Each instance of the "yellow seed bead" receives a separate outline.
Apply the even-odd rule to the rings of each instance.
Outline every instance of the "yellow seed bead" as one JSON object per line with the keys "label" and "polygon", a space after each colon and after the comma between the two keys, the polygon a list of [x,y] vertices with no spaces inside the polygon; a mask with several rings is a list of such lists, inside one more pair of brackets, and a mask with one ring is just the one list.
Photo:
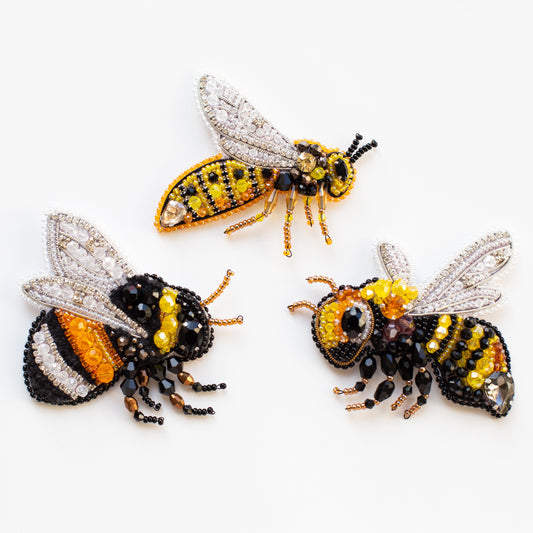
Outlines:
{"label": "yellow seed bead", "polygon": [[437,339],[442,340],[447,336],[448,332],[447,328],[443,326],[438,326],[436,329],[434,334]]}
{"label": "yellow seed bead", "polygon": [[236,189],[241,193],[245,192],[248,189],[249,185],[248,181],[245,179],[239,179],[236,183]]}
{"label": "yellow seed bead", "polygon": [[166,313],[170,313],[175,309],[176,305],[176,303],[173,297],[167,294],[162,296],[159,301],[159,306],[162,312]]}
{"label": "yellow seed bead", "polygon": [[161,323],[161,328],[166,332],[174,332],[176,331],[178,326],[178,322],[175,316],[171,315],[167,315],[169,316],[164,317]]}
{"label": "yellow seed bead", "polygon": [[218,184],[213,184],[209,189],[209,191],[211,195],[214,199],[219,198],[222,194],[223,190],[221,186]]}
{"label": "yellow seed bead", "polygon": [[324,212],[320,212],[318,217],[320,222],[325,222],[326,220],[326,216]]}
{"label": "yellow seed bead", "polygon": [[201,207],[202,203],[201,199],[197,196],[191,196],[188,201],[190,207],[195,211],[196,211]]}
{"label": "yellow seed bead", "polygon": [[325,239],[325,241],[327,245],[331,245],[332,244],[332,240],[331,237],[327,236]]}
{"label": "yellow seed bead", "polygon": [[431,339],[426,345],[426,349],[428,353],[435,353],[439,348],[439,344],[435,339]]}
{"label": "yellow seed bead", "polygon": [[310,177],[315,180],[319,180],[323,179],[325,175],[325,171],[324,169],[320,167],[317,167],[311,172]]}
{"label": "yellow seed bead", "polygon": [[327,323],[325,327],[326,332],[330,333],[333,332],[334,326],[332,323]]}
{"label": "yellow seed bead", "polygon": [[466,383],[467,381],[468,385],[474,389],[479,389],[483,384],[485,380],[485,378],[479,373],[475,371],[471,371],[466,378]]}
{"label": "yellow seed bead", "polygon": [[333,312],[330,312],[326,313],[325,317],[328,322],[333,322],[335,319],[335,314]]}
{"label": "yellow seed bead", "polygon": [[255,215],[255,220],[259,222],[264,220],[265,217],[263,213],[257,213],[259,214]]}
{"label": "yellow seed bead", "polygon": [[154,338],[154,343],[158,348],[163,349],[167,347],[169,345],[170,339],[167,333],[161,330],[159,330],[155,333]]}
{"label": "yellow seed bead", "polygon": [[293,215],[291,213],[287,213],[285,217],[285,220],[288,221],[292,221],[293,219]]}
{"label": "yellow seed bead", "polygon": [[292,256],[291,255],[291,251],[287,249],[283,251],[283,254],[288,257]]}
{"label": "yellow seed bead", "polygon": [[448,315],[443,315],[441,316],[440,316],[438,321],[439,325],[447,328],[448,327],[451,325],[452,321],[451,322],[451,317]]}

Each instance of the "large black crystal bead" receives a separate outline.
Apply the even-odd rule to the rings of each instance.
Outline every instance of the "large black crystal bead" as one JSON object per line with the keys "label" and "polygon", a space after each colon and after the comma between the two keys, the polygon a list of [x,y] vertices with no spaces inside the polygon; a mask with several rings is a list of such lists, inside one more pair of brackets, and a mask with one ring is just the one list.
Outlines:
{"label": "large black crystal bead", "polygon": [[343,159],[340,158],[335,160],[334,165],[335,171],[337,176],[343,181],[347,178],[348,174],[348,169]]}
{"label": "large black crystal bead", "polygon": [[138,288],[134,285],[126,285],[121,291],[122,299],[125,305],[131,305],[137,301],[138,295]]}
{"label": "large black crystal bead", "polygon": [[422,367],[426,366],[428,362],[428,358],[425,349],[424,345],[422,343],[416,342],[411,349],[413,366],[418,367]]}
{"label": "large black crystal bead", "polygon": [[374,397],[377,401],[381,402],[387,399],[391,396],[393,392],[395,387],[392,381],[385,380],[379,384],[375,392]]}
{"label": "large black crystal bead", "polygon": [[121,383],[120,387],[122,391],[125,396],[133,396],[133,395],[137,390],[137,384],[134,378],[127,378]]}
{"label": "large black crystal bead", "polygon": [[135,364],[133,361],[129,361],[123,368],[123,372],[126,378],[135,378],[137,371]]}
{"label": "large black crystal bead", "polygon": [[164,366],[162,364],[158,363],[159,364],[154,364],[148,367],[147,370],[148,375],[153,378],[157,380],[160,380],[166,377],[166,370]]}
{"label": "large black crystal bead", "polygon": [[377,368],[376,360],[372,355],[368,355],[361,361],[359,369],[360,369],[360,374],[362,378],[367,379],[371,379],[375,372]]}
{"label": "large black crystal bead", "polygon": [[364,330],[366,323],[366,318],[361,307],[353,306],[345,310],[341,322],[342,331],[347,335],[350,340],[356,339]]}
{"label": "large black crystal bead", "polygon": [[287,191],[291,188],[292,180],[290,172],[283,170],[279,174],[274,186],[275,189],[282,191]]}
{"label": "large black crystal bead", "polygon": [[177,375],[178,374],[183,371],[183,367],[182,364],[175,355],[170,355],[166,360],[166,364],[168,371],[173,373]]}
{"label": "large black crystal bead", "polygon": [[392,376],[396,373],[397,369],[397,364],[396,360],[391,353],[385,353],[380,356],[381,358],[381,368],[384,374],[388,376]]}
{"label": "large black crystal bead", "polygon": [[170,380],[171,379],[163,378],[159,383],[159,389],[162,394],[169,396],[175,392],[175,386],[174,381]]}
{"label": "large black crystal bead", "polygon": [[422,372],[418,372],[415,378],[415,382],[419,390],[422,395],[428,395],[431,389],[432,377],[428,370]]}
{"label": "large black crystal bead", "polygon": [[186,320],[181,326],[178,336],[178,346],[186,348],[198,347],[202,344],[204,337],[204,330],[203,325],[198,322],[194,320]]}
{"label": "large black crystal bead", "polygon": [[411,360],[407,357],[402,357],[398,363],[398,370],[401,377],[404,381],[412,380],[413,374],[413,366]]}

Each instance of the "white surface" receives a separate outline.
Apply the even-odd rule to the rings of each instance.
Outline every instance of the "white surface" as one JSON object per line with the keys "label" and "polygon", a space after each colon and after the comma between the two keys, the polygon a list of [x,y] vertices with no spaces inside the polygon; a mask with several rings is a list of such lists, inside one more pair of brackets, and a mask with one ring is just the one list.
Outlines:
{"label": "white surface", "polygon": [[[3,2],[0,11],[0,174],[2,181],[2,412],[0,525],[3,531],[225,531],[229,532],[374,531],[529,531],[529,491],[521,482],[532,477],[531,372],[531,186],[532,104],[530,2],[456,2],[331,2],[89,2]],[[21,297],[18,282],[45,269],[40,230],[43,212],[55,206],[87,217],[102,229],[139,272],[154,272],[207,296],[216,286],[229,266],[237,272],[227,292],[210,308],[217,317],[245,315],[245,326],[217,330],[213,350],[188,368],[200,382],[228,381],[227,392],[186,396],[199,405],[212,405],[218,414],[209,419],[180,416],[165,402],[163,428],[135,424],[126,413],[118,387],[88,405],[58,409],[32,402],[24,386],[20,367],[27,330],[38,311]],[[312,341],[306,311],[291,317],[285,306],[298,299],[318,301],[326,288],[306,285],[307,274],[331,275],[338,283],[357,283],[377,273],[373,246],[380,238],[400,243],[415,266],[420,283],[437,272],[448,259],[484,232],[508,227],[516,240],[516,266],[502,282],[507,301],[487,317],[500,327],[510,347],[517,393],[512,413],[502,420],[447,402],[435,387],[427,406],[408,422],[384,406],[370,412],[346,413],[344,400],[331,394],[332,387],[353,385],[354,373],[337,371],[324,361]],[[216,152],[193,99],[195,77],[205,71],[220,75],[241,90],[267,118],[291,138],[308,137],[346,149],[357,130],[380,145],[359,163],[358,183],[349,198],[327,210],[334,245],[325,247],[318,228],[307,228],[300,203],[294,226],[294,258],[282,256],[282,207],[266,222],[231,238],[224,237],[225,221],[170,235],[159,235],[151,224],[159,197],[178,173]]]}

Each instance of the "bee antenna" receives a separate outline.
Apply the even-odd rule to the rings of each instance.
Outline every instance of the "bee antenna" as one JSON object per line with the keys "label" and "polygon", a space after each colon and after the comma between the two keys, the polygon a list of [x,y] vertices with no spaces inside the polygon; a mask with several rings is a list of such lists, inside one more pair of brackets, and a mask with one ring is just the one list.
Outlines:
{"label": "bee antenna", "polygon": [[359,143],[363,138],[362,134],[356,133],[356,135],[354,139],[349,147],[346,152],[346,156],[350,157],[357,148],[359,144]]}
{"label": "bee antenna", "polygon": [[359,148],[354,154],[350,156],[350,161],[351,163],[355,163],[363,154],[374,148],[378,146],[378,144],[376,140],[372,140],[371,142],[364,145]]}

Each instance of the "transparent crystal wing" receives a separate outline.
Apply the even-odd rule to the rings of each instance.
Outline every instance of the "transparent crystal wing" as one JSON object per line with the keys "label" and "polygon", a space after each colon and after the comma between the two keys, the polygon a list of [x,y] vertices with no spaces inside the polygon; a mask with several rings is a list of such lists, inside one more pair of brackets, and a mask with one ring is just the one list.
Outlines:
{"label": "transparent crystal wing", "polygon": [[388,243],[380,243],[378,246],[378,255],[382,265],[388,276],[393,280],[401,279],[405,281],[410,285],[413,284],[411,268],[407,259],[403,252],[399,248],[392,244]]}
{"label": "transparent crystal wing", "polygon": [[88,222],[81,218],[62,213],[53,213],[48,216],[46,223],[46,240],[47,254],[53,273],[59,276],[81,281],[100,288],[104,292],[108,294],[114,289],[124,284],[127,277],[132,276],[134,273],[124,260],[102,234]]}
{"label": "transparent crystal wing", "polygon": [[248,165],[270,168],[289,168],[293,167],[297,159],[298,154],[294,145],[266,120],[262,116],[255,108],[232,87],[210,75],[205,75],[200,78],[198,89],[200,105],[206,118],[218,137],[221,149],[230,157],[237,159]]}
{"label": "transparent crystal wing", "polygon": [[31,280],[23,285],[23,292],[31,299],[41,304],[55,308],[65,310],[127,332],[134,336],[147,337],[147,333],[134,321],[112,303],[107,295],[94,287],[82,282],[66,278],[54,276],[48,276]]}
{"label": "transparent crystal wing", "polygon": [[475,312],[486,309],[497,303],[501,297],[500,291],[494,288],[484,286],[484,284],[500,272],[511,259],[512,251],[512,241],[508,232],[495,232],[477,241],[467,248],[436,277],[422,292],[409,314],[416,315]]}

